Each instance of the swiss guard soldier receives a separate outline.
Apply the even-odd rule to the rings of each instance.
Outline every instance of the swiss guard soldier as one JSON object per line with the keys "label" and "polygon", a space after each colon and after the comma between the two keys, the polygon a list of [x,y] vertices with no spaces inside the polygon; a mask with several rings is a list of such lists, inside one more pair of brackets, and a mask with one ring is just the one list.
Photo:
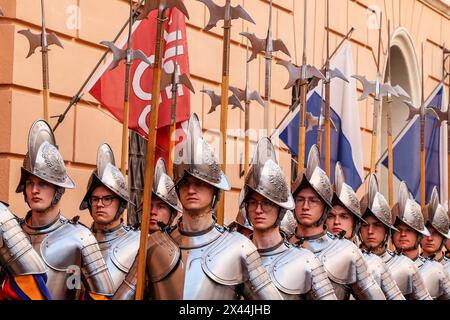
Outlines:
{"label": "swiss guard soldier", "polygon": [[243,200],[240,205],[254,230],[252,238],[263,261],[264,266],[269,274],[272,281],[286,300],[310,299],[319,300],[336,300],[333,287],[329,280],[321,262],[308,250],[296,247],[289,243],[281,234],[280,225],[287,211],[294,209],[295,204],[284,175],[277,162],[274,147],[269,139],[263,138],[258,145],[249,172],[246,177],[244,188],[245,192]]}
{"label": "swiss guard soldier", "polygon": [[177,195],[172,178],[167,174],[165,161],[161,157],[156,164],[154,175],[152,191],[152,197],[149,227],[150,233],[158,231],[162,228],[169,228],[176,222],[178,217],[182,212],[182,207]]}
{"label": "swiss guard soldier", "polygon": [[320,159],[318,147],[314,145],[310,151],[306,168],[302,174],[302,177],[295,182],[293,192],[296,204],[295,215],[298,223],[296,233],[290,241],[310,250],[321,260],[334,287],[337,298],[341,300],[349,299],[351,293],[355,299],[384,300],[385,296],[369,271],[361,251],[351,241],[337,237],[327,232],[326,226],[324,225],[328,211],[331,206],[333,195],[332,186],[326,174],[320,167]]}
{"label": "swiss guard soldier", "polygon": [[[420,207],[417,203],[409,198],[406,185],[403,181],[400,187],[399,200],[395,205],[392,211],[393,216],[395,216],[395,224],[391,228],[393,231],[393,242],[396,249],[394,253],[380,248],[380,250],[375,249],[387,266],[402,293],[407,300],[432,300],[417,266],[406,254],[418,246],[419,242],[416,228],[422,232],[426,232]],[[382,218],[381,214],[376,216],[387,226],[393,217],[389,217]],[[365,219],[370,223],[370,218]],[[415,229],[410,228],[411,224]],[[386,241],[389,236],[386,234]]]}
{"label": "swiss guard soldier", "polygon": [[[246,282],[250,283],[252,287],[251,297],[247,295],[246,298],[275,300],[282,298],[266,271],[256,248],[251,241],[240,233],[232,232],[216,223],[214,210],[220,194],[220,190],[229,190],[230,186],[210,145],[203,139],[201,127],[197,115],[192,113],[189,122],[186,138],[174,161],[174,179],[181,204],[183,208],[183,214],[175,229],[155,232],[149,235],[148,244],[146,274],[147,272],[149,299],[198,300],[224,300],[237,299],[246,294],[243,289]],[[130,284],[136,284],[136,260],[133,268],[123,285],[119,289],[114,298],[123,299],[132,297]]]}
{"label": "swiss guard soldier", "polygon": [[78,219],[69,220],[60,212],[59,202],[66,188],[74,188],[74,184],[68,175],[61,155],[56,147],[55,137],[48,123],[42,120],[34,122],[29,132],[28,141],[28,151],[21,169],[21,177],[16,192],[23,193],[25,201],[31,209],[27,214],[21,225],[30,240],[33,247],[41,256],[47,267],[48,287],[53,299],[76,299],[81,298],[81,283],[86,289],[85,299],[105,299],[113,294],[113,284],[95,237],[88,228],[78,223]]}
{"label": "swiss guard soldier", "polygon": [[386,252],[391,229],[396,230],[392,223],[392,216],[390,207],[385,198],[379,191],[378,182],[375,175],[371,174],[369,177],[368,192],[361,201],[361,210],[364,220],[359,231],[361,243],[360,247],[362,251],[370,271],[382,290],[388,300],[406,300],[393,277],[387,265],[380,256]]}
{"label": "swiss guard soldier", "polygon": [[0,240],[2,244],[0,251],[0,266],[2,277],[2,287],[0,291],[0,299],[32,300],[30,299],[48,300],[52,298],[46,286],[46,266],[41,258],[31,245],[26,235],[18,223],[18,219],[9,209],[7,204],[0,201]]}
{"label": "swiss guard soldier", "polygon": [[356,244],[358,232],[362,222],[365,222],[361,216],[360,204],[356,194],[351,186],[345,183],[345,176],[340,162],[337,162],[335,169],[335,185],[332,203],[332,208],[330,208],[326,221],[327,229],[332,234],[343,237],[355,243]]}
{"label": "swiss guard soldier", "polygon": [[426,226],[430,233],[430,236],[425,237],[421,240],[422,256],[426,259],[423,265],[419,270],[424,280],[426,286],[430,294],[433,299],[450,300],[450,277],[445,268],[438,259],[442,260],[443,258],[442,248],[449,232],[449,221],[447,211],[439,202],[439,198],[437,188],[435,187],[432,192],[430,202],[427,207],[427,213]]}
{"label": "swiss guard soldier", "polygon": [[399,199],[396,208],[398,212],[394,226],[399,230],[394,232],[393,238],[393,242],[397,252],[403,254],[412,260],[419,269],[422,266],[425,260],[419,253],[419,246],[421,241],[424,236],[427,237],[431,235],[425,225],[421,207],[412,197],[409,192],[406,184],[404,181],[400,184],[399,191]]}
{"label": "swiss guard soldier", "polygon": [[[235,220],[231,224],[227,225],[230,230],[236,231],[244,235],[249,238],[253,232],[253,227],[250,223],[244,207],[239,208],[239,210]],[[295,232],[296,222],[293,211],[287,209],[281,221],[280,226],[280,230],[284,237],[288,239],[292,237]],[[239,198],[239,203],[243,203],[245,194],[245,189],[242,187]]]}
{"label": "swiss guard soldier", "polygon": [[122,215],[129,202],[129,195],[126,181],[120,170],[116,167],[113,152],[109,145],[105,143],[98,147],[96,168],[91,175],[88,184],[86,193],[78,209],[83,210],[88,209],[93,219],[93,224],[91,230],[96,238],[114,284],[114,291],[120,286],[131,267],[133,263],[139,247],[140,233],[123,224]]}

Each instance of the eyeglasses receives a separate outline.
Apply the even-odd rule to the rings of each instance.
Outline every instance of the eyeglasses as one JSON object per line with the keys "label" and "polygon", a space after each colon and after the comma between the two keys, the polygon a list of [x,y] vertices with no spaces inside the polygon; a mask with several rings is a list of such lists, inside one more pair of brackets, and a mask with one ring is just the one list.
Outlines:
{"label": "eyeglasses", "polygon": [[247,203],[247,209],[250,211],[256,211],[259,205],[260,205],[262,210],[265,212],[267,212],[276,207],[276,204],[268,200],[257,201],[253,200],[248,200]]}
{"label": "eyeglasses", "polygon": [[117,197],[113,195],[107,195],[109,196],[99,197],[93,196],[89,198],[89,202],[91,206],[95,205],[99,205],[98,204],[100,200],[105,207],[106,207],[110,205],[114,199],[117,199]]}
{"label": "eyeglasses", "polygon": [[319,206],[322,202],[322,200],[321,199],[316,197],[312,198],[307,198],[299,197],[295,199],[296,206],[297,205],[303,206],[306,203],[304,202],[308,202],[309,207],[311,207],[311,208]]}

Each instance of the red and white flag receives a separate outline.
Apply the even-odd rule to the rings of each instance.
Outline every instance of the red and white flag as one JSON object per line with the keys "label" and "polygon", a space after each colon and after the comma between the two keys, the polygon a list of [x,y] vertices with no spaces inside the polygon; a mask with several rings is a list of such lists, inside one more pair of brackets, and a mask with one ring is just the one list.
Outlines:
{"label": "red and white flag", "polygon": [[[130,98],[129,129],[137,131],[142,137],[147,138],[152,95],[152,89],[153,71],[147,63],[135,59],[132,65],[130,83],[131,83]],[[123,123],[123,118],[125,75],[125,65],[122,61],[116,69],[110,70],[112,56],[108,62],[94,80],[88,92],[100,102],[119,122]],[[168,9],[168,20],[164,33],[163,66],[166,72],[171,74],[174,70],[176,51],[176,44],[178,40],[177,62],[180,68],[179,73],[189,75],[189,65],[185,17],[175,9]],[[132,49],[143,51],[152,64],[155,59],[156,28],[157,9],[149,14],[148,18],[134,23],[132,35]],[[171,84],[167,87],[162,89],[158,117],[158,128],[156,154],[156,159],[161,156],[168,160],[170,119],[171,111]],[[186,87],[179,85],[178,92],[176,115],[177,128],[180,128],[180,123],[188,119],[190,112],[190,92]],[[125,39],[117,46],[122,49],[126,49],[127,39]],[[184,137],[177,134],[177,142]]]}

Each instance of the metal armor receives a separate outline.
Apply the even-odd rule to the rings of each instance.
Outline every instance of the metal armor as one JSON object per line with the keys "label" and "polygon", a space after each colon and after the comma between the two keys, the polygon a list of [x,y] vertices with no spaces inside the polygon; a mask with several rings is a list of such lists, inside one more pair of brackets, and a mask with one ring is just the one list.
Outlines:
{"label": "metal armor", "polygon": [[416,267],[420,270],[421,267],[425,264],[426,260],[425,258],[419,255],[414,259],[412,259],[412,260]]}
{"label": "metal armor", "polygon": [[206,142],[202,136],[202,131],[197,114],[193,113],[189,120],[187,133],[185,141],[181,146],[175,157],[173,167],[175,184],[178,184],[179,182],[185,175],[187,173],[221,190],[230,190],[231,188],[225,175],[220,168],[220,164],[211,146]]}
{"label": "metal armor", "polygon": [[56,146],[55,138],[52,129],[46,121],[42,120],[35,121],[30,129],[28,137],[28,152],[24,159],[23,165],[21,168],[21,177],[15,192],[20,193],[24,191],[26,179],[30,174],[38,177],[58,187],[65,188],[74,188],[75,184],[67,174],[63,159]]}
{"label": "metal armor", "polygon": [[336,295],[339,300],[348,300],[351,293],[356,299],[363,300],[385,300],[385,296],[376,282],[370,273],[361,251],[351,242],[345,239],[341,239],[326,232],[325,233],[309,238],[298,239],[295,235],[290,243],[295,242],[314,253],[322,263],[334,287]]}
{"label": "metal armor", "polygon": [[433,299],[450,300],[450,277],[442,264],[434,260],[426,259],[419,271],[424,281],[426,287],[430,295]]}
{"label": "metal armor", "polygon": [[44,227],[35,228],[27,224],[30,213],[22,224],[23,230],[27,233],[35,250],[39,253],[48,268],[47,276],[48,276],[47,286],[53,298],[57,300],[70,299],[75,299],[79,298],[81,286],[81,282],[85,285],[87,290],[92,293],[109,296],[113,294],[113,284],[106,265],[94,236],[88,228],[74,222],[70,221],[61,215],[52,223]]}
{"label": "metal armor", "polygon": [[[282,170],[278,164],[276,157],[275,149],[269,138],[262,138],[257,145],[255,153],[253,157],[249,171],[245,179],[244,190],[244,195],[240,197],[239,208],[244,208],[242,214],[247,215],[247,211],[245,208],[245,200],[251,192],[255,192],[277,205],[281,209],[275,225],[279,226],[287,211],[295,209],[295,203]],[[246,216],[244,219],[249,220]]]}
{"label": "metal armor", "polygon": [[128,227],[121,224],[113,230],[109,230],[108,232],[96,231],[92,230],[94,235],[97,240],[100,249],[107,266],[113,282],[114,288],[114,292],[121,285],[130,270],[138,251],[140,243],[140,232],[135,231]]}
{"label": "metal armor", "polygon": [[[251,298],[269,300],[283,299],[271,281],[269,276],[263,267],[261,259],[256,248],[251,241],[238,233],[228,231],[216,224],[201,233],[185,233],[178,227],[170,235],[164,232],[156,232],[150,235],[147,256],[147,264],[148,292],[151,299],[162,300],[226,300],[239,299],[241,295],[245,294],[244,286],[249,287],[252,293]],[[113,299],[124,299],[132,297],[136,281],[135,270],[132,270],[115,295]],[[132,269],[137,267],[136,259]]]}
{"label": "metal armor", "polygon": [[268,138],[262,138],[259,142],[252,160],[250,169],[248,174],[247,174],[244,188],[245,192],[244,198],[248,195],[250,191],[255,191],[267,199],[268,199],[283,209],[288,210],[293,210],[295,206],[294,200],[291,194],[283,172],[277,161],[274,146]]}
{"label": "metal armor", "polygon": [[163,158],[159,158],[156,164],[152,189],[153,194],[158,197],[173,209],[178,212],[182,212],[182,207],[175,189],[173,180],[167,175],[165,162]]}
{"label": "metal armor", "polygon": [[339,205],[344,207],[356,217],[351,236],[354,237],[358,232],[361,222],[366,222],[362,217],[360,203],[357,196],[352,187],[345,183],[345,179],[344,172],[340,163],[341,162],[337,162],[335,169],[335,182],[334,180],[335,189],[332,201],[332,205]]}
{"label": "metal armor", "polygon": [[386,265],[391,273],[392,276],[403,295],[408,300],[431,300],[431,297],[426,287],[423,279],[413,261],[404,255],[398,255],[387,251],[379,256]]}
{"label": "metal armor", "polygon": [[445,257],[444,256],[444,260],[442,262],[444,266],[444,267],[449,275],[450,275],[450,259],[449,259]]}
{"label": "metal armor", "polygon": [[333,192],[331,183],[328,177],[324,171],[320,167],[320,153],[317,145],[313,145],[309,153],[308,157],[307,166],[304,171],[300,179],[297,180],[293,185],[293,194],[296,195],[300,190],[305,188],[310,187],[317,192],[317,193],[330,208],[332,205]]}
{"label": "metal armor", "polygon": [[411,197],[406,184],[403,180],[400,185],[399,193],[398,208],[398,212],[397,219],[398,219],[416,231],[420,234],[424,236],[429,236],[430,234],[428,230],[426,229],[422,212],[420,205],[415,201]]}
{"label": "metal armor", "polygon": [[301,248],[297,248],[284,240],[273,248],[262,250],[258,250],[265,268],[269,274],[272,281],[279,291],[285,300],[301,300],[305,299],[312,300],[336,300],[333,287],[329,280],[321,262],[308,250]]}
{"label": "metal armor", "polygon": [[100,185],[104,185],[113,192],[127,204],[129,201],[129,196],[127,184],[125,178],[120,171],[115,165],[115,161],[113,152],[111,148],[108,144],[105,143],[100,145],[97,152],[97,157],[96,168],[92,173],[87,186],[87,191],[80,205],[79,209],[82,210],[89,208],[88,200],[95,188],[96,188]]}
{"label": "metal armor", "polygon": [[405,300],[401,292],[393,278],[389,270],[386,265],[378,255],[363,250],[363,255],[369,270],[375,280],[379,285],[383,292],[387,300]]}
{"label": "metal armor", "polygon": [[393,226],[392,213],[388,203],[383,195],[379,191],[379,187],[377,179],[375,175],[371,174],[369,177],[368,190],[368,194],[364,195],[361,201],[361,211],[366,212],[367,210],[386,226],[395,231],[399,230]]}
{"label": "metal armor", "polygon": [[0,203],[0,265],[12,276],[42,274],[46,272],[46,267],[43,261],[36,251],[34,250],[25,234],[21,228],[16,218],[9,209],[9,208],[2,203]]}
{"label": "metal armor", "polygon": [[449,239],[449,226],[450,224],[447,210],[439,203],[439,199],[438,192],[436,187],[434,187],[432,193],[430,202],[428,206],[428,212],[427,223],[432,224],[430,225],[443,236],[445,242],[445,239]]}
{"label": "metal armor", "polygon": [[280,231],[281,231],[285,234],[286,238],[286,239],[290,239],[295,233],[297,225],[297,222],[293,211],[289,210],[288,210],[282,220],[280,226]]}

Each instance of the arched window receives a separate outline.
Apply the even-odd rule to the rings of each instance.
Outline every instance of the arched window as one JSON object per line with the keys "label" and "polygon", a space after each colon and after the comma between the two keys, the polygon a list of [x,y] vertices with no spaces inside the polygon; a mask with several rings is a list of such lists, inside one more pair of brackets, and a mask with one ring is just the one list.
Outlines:
{"label": "arched window", "polygon": [[[411,38],[408,32],[405,28],[398,28],[394,33],[391,40],[390,56],[391,62],[391,82],[393,86],[399,85],[410,95],[414,105],[420,105],[421,101],[421,77],[419,65],[414,46]],[[393,97],[393,101],[391,105],[392,127],[392,134],[394,138],[400,133],[407,123],[408,109],[402,102],[400,98]],[[380,156],[387,151],[387,112],[386,101],[384,101],[381,116],[381,131],[379,144],[380,148]],[[382,193],[388,198],[388,171],[386,167],[379,165],[381,182],[380,185]],[[396,194],[400,181],[394,182],[394,194]],[[386,63],[385,78],[387,82],[387,71],[388,63]]]}

